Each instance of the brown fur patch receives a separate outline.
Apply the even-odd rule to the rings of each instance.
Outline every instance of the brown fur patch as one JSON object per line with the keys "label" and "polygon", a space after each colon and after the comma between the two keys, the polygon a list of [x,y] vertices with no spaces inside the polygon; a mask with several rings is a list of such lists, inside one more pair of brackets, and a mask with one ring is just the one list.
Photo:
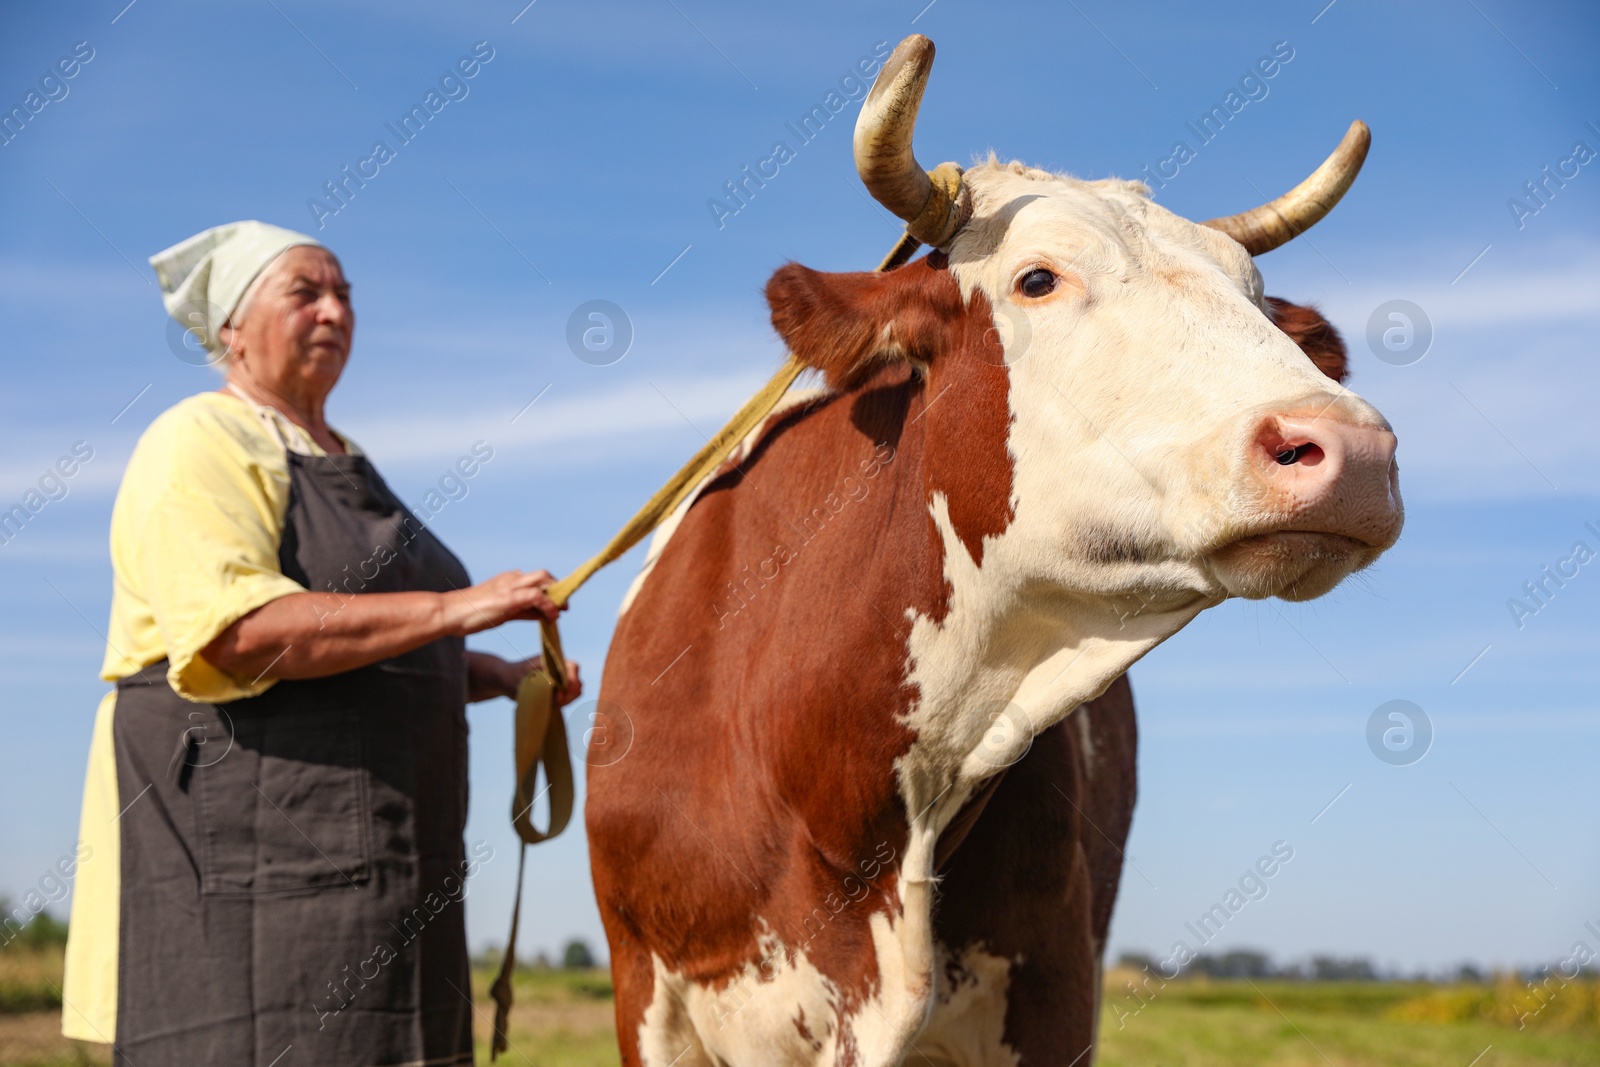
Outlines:
{"label": "brown fur patch", "polygon": [[1348,378],[1348,364],[1346,347],[1338,330],[1313,307],[1294,304],[1279,298],[1268,296],[1266,300],[1271,320],[1296,343],[1326,376],[1342,383]]}
{"label": "brown fur patch", "polygon": [[[710,484],[687,513],[618,626],[608,659],[602,696],[626,709],[636,729],[627,759],[590,770],[586,815],[595,888],[611,947],[623,1064],[639,1064],[638,1027],[653,994],[650,955],[694,981],[723,990],[731,1005],[763,990],[725,990],[743,965],[764,965],[757,938],[766,923],[788,952],[800,952],[847,992],[838,1008],[848,1014],[880,981],[868,921],[873,913],[896,911],[897,861],[906,848],[906,814],[897,794],[893,765],[914,739],[901,721],[916,692],[905,680],[907,610],[939,612],[946,597],[938,546],[926,537],[922,425],[904,425],[922,387],[906,367],[886,367],[856,393],[830,398],[777,419],[745,463]],[[843,1023],[837,1018],[806,1020],[814,1035]]]}
{"label": "brown fur patch", "polygon": [[1011,421],[1008,372],[989,301],[980,291],[965,303],[944,254],[937,252],[890,272],[821,273],[791,262],[774,274],[766,289],[774,326],[800,359],[823,372],[832,387],[847,390],[884,363],[902,358],[927,368],[926,408],[912,417],[930,419],[930,436],[942,444],[928,453],[930,491],[945,494],[952,525],[975,562],[982,565],[984,537],[998,535],[1012,522],[1012,459],[1007,448]]}

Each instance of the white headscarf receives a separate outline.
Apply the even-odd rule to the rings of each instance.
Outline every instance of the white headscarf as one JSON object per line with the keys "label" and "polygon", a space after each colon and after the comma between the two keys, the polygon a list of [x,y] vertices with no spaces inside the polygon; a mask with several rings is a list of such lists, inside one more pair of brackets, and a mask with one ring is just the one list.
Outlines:
{"label": "white headscarf", "polygon": [[220,355],[226,350],[217,337],[220,328],[234,312],[251,283],[271,263],[288,248],[304,245],[323,247],[320,242],[306,235],[250,219],[217,226],[195,235],[149,258],[162,290],[164,305],[173,318],[193,333],[209,351]]}

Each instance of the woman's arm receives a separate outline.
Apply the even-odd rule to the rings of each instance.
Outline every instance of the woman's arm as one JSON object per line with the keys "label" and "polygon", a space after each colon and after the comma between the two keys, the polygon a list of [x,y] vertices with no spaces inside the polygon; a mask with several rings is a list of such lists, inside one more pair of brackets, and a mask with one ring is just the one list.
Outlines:
{"label": "woman's arm", "polygon": [[515,620],[553,619],[560,612],[543,590],[554,578],[543,570],[535,572],[507,571],[473,587],[447,593],[407,592],[348,595],[306,592],[280,596],[236,621],[200,651],[206,662],[240,679],[313,679],[338,674],[407,652],[444,636],[465,636]]}

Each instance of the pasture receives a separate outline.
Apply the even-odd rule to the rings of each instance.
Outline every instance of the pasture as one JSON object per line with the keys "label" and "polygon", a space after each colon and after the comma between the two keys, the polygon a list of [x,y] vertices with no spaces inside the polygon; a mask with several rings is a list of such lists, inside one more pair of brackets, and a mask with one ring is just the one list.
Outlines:
{"label": "pasture", "polygon": [[[1600,980],[1592,978],[1559,986],[1519,1028],[1518,1017],[1538,1003],[1521,982],[1507,976],[1484,984],[1179,979],[1138,1000],[1126,991],[1133,972],[1108,970],[1099,1064],[1108,1067],[1159,1065],[1163,1067],[1389,1067],[1581,1067],[1600,1064]],[[500,1062],[516,1067],[605,1067],[616,1063],[610,981],[606,971],[527,970],[518,973],[509,1052]],[[0,1064],[4,1067],[77,1067],[110,1063],[104,1046],[78,1046],[58,1035],[60,949],[0,951]],[[487,1064],[492,1005],[486,993],[493,971],[480,966],[474,973],[479,1063]]]}

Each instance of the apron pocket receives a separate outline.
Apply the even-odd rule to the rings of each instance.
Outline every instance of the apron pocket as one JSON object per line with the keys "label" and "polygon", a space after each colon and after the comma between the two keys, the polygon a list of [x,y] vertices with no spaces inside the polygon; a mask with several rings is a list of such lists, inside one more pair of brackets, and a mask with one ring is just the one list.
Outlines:
{"label": "apron pocket", "polygon": [[232,750],[215,764],[198,768],[195,777],[201,851],[202,892],[209,894],[253,894],[360,885],[371,875],[370,804],[361,748],[359,712],[354,708],[276,710],[235,720]]}

